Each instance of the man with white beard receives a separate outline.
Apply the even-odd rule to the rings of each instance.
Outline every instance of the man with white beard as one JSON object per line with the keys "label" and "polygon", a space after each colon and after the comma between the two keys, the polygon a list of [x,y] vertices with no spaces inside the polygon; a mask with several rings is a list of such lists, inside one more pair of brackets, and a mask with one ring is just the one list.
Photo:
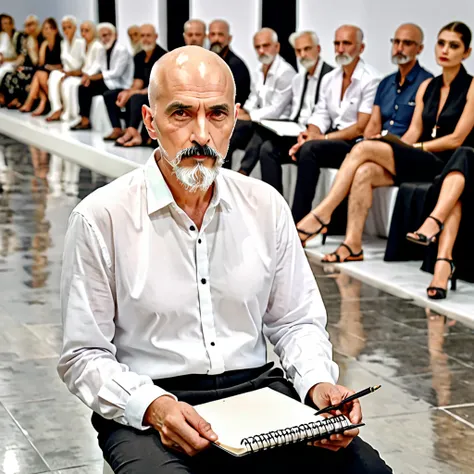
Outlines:
{"label": "man with white beard", "polygon": [[377,87],[380,81],[380,75],[376,70],[364,62],[360,56],[365,48],[362,29],[351,25],[343,25],[336,30],[334,43],[335,51],[335,60],[338,67],[323,78],[321,86],[321,96],[312,115],[309,119],[307,129],[299,134],[296,144],[290,149],[289,154],[298,164],[298,175],[292,210],[296,223],[310,211],[321,168],[339,168],[347,153],[363,134],[371,115]]}
{"label": "man with white beard", "polygon": [[[154,26],[150,24],[143,24],[139,29],[142,50],[134,56],[134,79],[130,89],[123,90],[117,89],[104,92],[104,100],[113,129],[111,133],[103,139],[107,141],[116,141],[116,145],[128,147],[139,146],[142,144],[142,137],[138,129],[142,120],[142,114],[141,110],[143,105],[148,105],[148,88],[151,71],[157,60],[168,52],[157,44],[158,36]],[[127,126],[126,130],[122,130],[121,119],[121,109],[125,108],[125,119]]]}
{"label": "man with white beard", "polygon": [[[131,474],[162,473],[220,474],[238,472],[310,472],[315,465],[322,471],[334,469],[347,474],[388,474],[392,472],[373,449],[358,437],[358,429],[351,429],[325,439],[237,458],[210,447],[220,437],[192,406],[267,387],[314,407],[324,408],[339,402],[354,392],[337,384],[338,369],[331,356],[331,345],[325,330],[326,316],[324,305],[295,230],[289,208],[282,197],[268,185],[221,168],[240,106],[235,104],[235,85],[230,69],[218,55],[197,46],[185,46],[166,54],[154,66],[149,88],[150,106],[143,106],[144,122],[151,137],[160,145],[145,165],[87,196],[73,211],[66,234],[61,283],[61,308],[64,325],[64,345],[57,370],[69,389],[94,411],[92,419],[104,457],[115,472]],[[353,424],[363,419],[358,399],[340,408]],[[273,344],[287,375],[267,362],[266,335]]]}
{"label": "man with white beard", "polygon": [[256,129],[256,122],[265,119],[275,119],[284,120],[289,118],[291,110],[292,90],[291,86],[293,77],[297,73],[292,66],[279,55],[280,48],[277,33],[269,28],[263,28],[254,35],[253,42],[260,64],[252,75],[250,95],[239,111],[238,120],[231,141],[225,164],[225,168],[231,168],[233,151],[240,149],[258,155],[261,143],[259,139],[253,144],[251,140]]}
{"label": "man with white beard", "polygon": [[126,47],[117,42],[116,27],[110,23],[105,22],[98,25],[97,28],[99,39],[104,48],[99,57],[98,63],[100,69],[98,73],[91,75],[83,74],[81,80],[81,84],[78,89],[79,112],[81,118],[79,123],[71,128],[71,130],[89,130],[92,128],[90,120],[90,114],[93,96],[102,95],[106,90],[127,89],[132,85],[134,67],[132,58]]}

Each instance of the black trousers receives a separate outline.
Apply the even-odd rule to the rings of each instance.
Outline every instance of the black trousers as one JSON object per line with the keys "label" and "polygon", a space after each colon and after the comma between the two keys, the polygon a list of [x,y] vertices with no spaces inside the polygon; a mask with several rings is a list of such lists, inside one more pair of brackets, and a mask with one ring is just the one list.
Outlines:
{"label": "black trousers", "polygon": [[[239,458],[234,457],[214,447],[193,457],[170,451],[162,445],[158,431],[151,429],[144,431],[139,431],[102,418],[94,413],[92,420],[94,426],[98,433],[99,444],[108,463],[117,474],[147,474],[152,472],[160,474],[195,473],[203,474],[242,473],[247,474],[269,472],[273,474],[287,474],[291,472],[332,472],[354,474],[388,474],[392,472],[373,448],[359,438],[355,438],[350,446],[335,453],[321,448],[309,447],[304,444],[284,447]],[[180,400],[193,405],[265,387],[269,387],[294,398],[298,397],[292,385],[284,378],[281,369],[272,369],[270,363],[261,368],[228,372],[217,376],[193,375],[158,381],[159,385],[177,396]]]}
{"label": "black trousers", "polygon": [[241,120],[237,120],[234,130],[233,134],[230,141],[229,148],[223,167],[228,169],[232,169],[232,156],[234,152],[238,149],[245,150],[247,147],[253,135],[256,128],[256,124],[251,121]]}
{"label": "black trousers", "polygon": [[321,168],[339,168],[344,160],[347,154],[351,151],[354,141],[333,140],[312,140],[303,144],[298,153],[298,171],[297,180],[292,208],[292,211],[295,222],[299,222],[304,217],[311,211],[311,207],[319,177]]}
{"label": "black trousers", "polygon": [[87,87],[80,85],[78,89],[78,97],[80,116],[83,117],[90,118],[90,114],[92,102],[93,97],[95,96],[104,94],[104,92],[109,90],[102,79],[95,81],[91,81],[89,86]]}
{"label": "black trousers", "polygon": [[282,137],[274,134],[271,138],[267,140],[261,145],[259,157],[261,166],[261,173],[263,181],[271,185],[283,195],[282,172],[282,164],[292,163],[296,164],[288,154],[289,150],[297,141],[297,137]]}
{"label": "black trousers", "polygon": [[[149,105],[148,100],[148,96],[145,94],[135,94],[130,97],[125,106],[125,120],[128,127],[138,129],[142,120],[142,105]],[[104,93],[104,101],[106,105],[108,113],[111,123],[114,128],[122,128],[120,119],[121,117],[121,110],[116,104],[117,98],[121,90],[109,90]]]}

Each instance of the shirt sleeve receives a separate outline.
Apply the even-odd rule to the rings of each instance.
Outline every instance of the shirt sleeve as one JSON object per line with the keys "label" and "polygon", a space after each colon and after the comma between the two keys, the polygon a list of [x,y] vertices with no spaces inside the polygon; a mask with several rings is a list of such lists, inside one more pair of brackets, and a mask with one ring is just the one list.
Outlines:
{"label": "shirt sleeve", "polygon": [[383,80],[378,86],[376,92],[376,93],[373,106],[374,105],[381,106],[382,95],[385,82]]}
{"label": "shirt sleeve", "polygon": [[114,63],[111,62],[111,69],[102,70],[104,81],[108,79],[116,80],[122,77],[125,73],[127,69],[129,61],[131,60],[131,57],[127,50],[123,49],[125,50],[120,51],[116,57]]}
{"label": "shirt sleeve", "polygon": [[372,77],[363,87],[361,93],[361,100],[359,106],[358,112],[360,113],[371,114],[374,103],[375,98],[377,89],[380,82],[380,77]]}
{"label": "shirt sleeve", "polygon": [[321,87],[319,99],[308,121],[308,125],[311,124],[317,126],[320,130],[324,134],[331,128],[332,122],[328,108],[329,104],[329,100],[330,86],[331,83],[327,73],[323,78],[321,83]]}
{"label": "shirt sleeve", "polygon": [[135,55],[133,59],[134,63],[134,79],[139,79],[144,81],[145,80],[143,72],[143,62],[139,60],[139,54]]}
{"label": "shirt sleeve", "polygon": [[[63,40],[61,44],[61,60],[63,65],[67,67],[70,71],[76,71],[81,69],[83,61],[84,54],[82,50],[83,48],[83,42],[81,42],[79,38],[74,43],[72,48],[68,52],[65,42],[67,40]],[[85,43],[84,48],[85,50]]]}
{"label": "shirt sleeve", "polygon": [[303,403],[308,392],[315,384],[323,382],[336,383],[338,376],[338,366],[332,359],[332,347],[325,329],[326,323],[326,312],[325,307],[297,234],[289,208],[282,198],[277,200],[279,204],[278,221],[276,227],[276,267],[274,280],[271,290],[268,307],[264,316],[264,332],[274,347],[275,352],[279,357],[288,377],[293,383]]}
{"label": "shirt sleeve", "polygon": [[97,227],[89,222],[82,214],[76,212],[71,215],[66,236],[60,288],[61,294],[61,310],[63,322],[63,347],[58,366],[58,373],[71,392],[78,397],[90,408],[103,417],[140,430],[148,429],[143,424],[143,417],[149,405],[157,398],[163,395],[171,395],[154,384],[149,376],[132,372],[127,365],[118,362],[116,358],[116,348],[112,342],[115,334],[115,283],[111,268],[111,259],[104,240]]}
{"label": "shirt sleeve", "polygon": [[280,119],[285,110],[291,102],[292,98],[292,80],[296,73],[292,68],[288,68],[281,76],[276,79],[276,85],[270,105],[249,111],[252,121],[259,121],[263,119]]}

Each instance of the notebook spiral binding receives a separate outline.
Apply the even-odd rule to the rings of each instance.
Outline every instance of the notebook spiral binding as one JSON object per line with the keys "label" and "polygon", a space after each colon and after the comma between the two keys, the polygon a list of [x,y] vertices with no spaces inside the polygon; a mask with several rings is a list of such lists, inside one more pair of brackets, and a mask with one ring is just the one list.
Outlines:
{"label": "notebook spiral binding", "polygon": [[260,434],[242,439],[240,443],[253,453],[258,451],[270,449],[281,446],[309,440],[314,439],[319,439],[344,430],[345,426],[350,426],[350,423],[343,415],[327,418],[318,421],[269,432]]}

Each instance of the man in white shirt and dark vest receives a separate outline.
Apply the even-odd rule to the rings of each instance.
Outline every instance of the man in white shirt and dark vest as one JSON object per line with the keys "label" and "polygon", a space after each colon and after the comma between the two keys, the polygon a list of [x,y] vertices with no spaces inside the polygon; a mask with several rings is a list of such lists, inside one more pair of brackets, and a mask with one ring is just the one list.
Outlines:
{"label": "man in white shirt and dark vest", "polygon": [[[295,229],[290,211],[281,194],[266,184],[221,168],[238,112],[235,102],[235,85],[229,68],[219,56],[202,48],[187,46],[164,55],[153,68],[150,84],[150,107],[143,106],[144,122],[150,135],[160,145],[145,165],[87,196],[72,212],[66,237],[61,284],[61,303],[64,326],[64,345],[57,370],[69,389],[94,411],[93,421],[104,456],[116,474],[258,472],[287,473],[290,469],[358,473],[391,473],[377,453],[357,436],[358,430],[347,431],[324,441],[285,447],[237,459],[211,446],[219,434],[194,410],[193,405],[268,386],[296,399],[322,408],[339,401],[354,392],[336,384],[339,370],[331,357],[331,346],[325,328],[327,314]],[[266,336],[272,343],[286,373],[267,364]],[[356,424],[362,417],[358,400],[345,405],[344,413]]]}
{"label": "man in white shirt and dark vest", "polygon": [[250,95],[244,104],[240,104],[238,119],[231,140],[224,167],[232,168],[232,156],[235,150],[239,149],[251,154],[258,154],[261,140],[251,142],[257,127],[256,122],[265,119],[288,119],[290,114],[292,94],[291,84],[296,71],[284,58],[279,55],[280,48],[277,33],[269,28],[263,28],[254,35],[253,42],[260,64],[254,72],[251,79]]}
{"label": "man in white shirt and dark vest", "polygon": [[359,137],[361,137],[370,118],[377,88],[381,78],[378,72],[362,60],[361,55],[365,49],[362,30],[356,26],[344,25],[336,30],[334,42],[337,68],[323,78],[321,86],[321,93],[317,106],[308,121],[308,128],[298,136],[298,142],[290,151],[290,155],[298,164],[298,175],[292,209],[295,222],[299,222],[310,210],[321,168],[339,168],[346,155]]}
{"label": "man in white shirt and dark vest", "polygon": [[[323,77],[334,69],[322,59],[320,55],[321,49],[318,37],[314,31],[300,31],[292,34],[288,40],[295,50],[296,57],[304,70],[294,76],[292,82],[292,105],[290,120],[296,122],[305,127],[321,94],[321,84]],[[282,175],[282,163],[292,163],[288,151],[296,142],[295,137],[282,137],[270,132],[264,132],[264,142],[261,147],[258,159],[260,159],[262,179],[276,188],[279,192],[283,194]]]}

